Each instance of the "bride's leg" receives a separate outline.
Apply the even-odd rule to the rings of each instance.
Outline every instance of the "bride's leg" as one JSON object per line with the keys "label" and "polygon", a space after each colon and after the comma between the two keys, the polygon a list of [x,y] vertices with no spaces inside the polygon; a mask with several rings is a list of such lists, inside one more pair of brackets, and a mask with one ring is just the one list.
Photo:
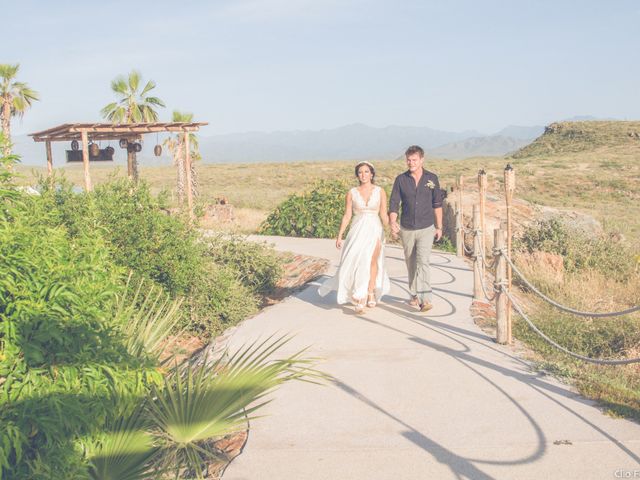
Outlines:
{"label": "bride's leg", "polygon": [[370,268],[370,277],[368,287],[368,292],[371,293],[375,290],[376,282],[378,271],[378,261],[381,250],[381,244],[380,240],[378,240],[372,256]]}

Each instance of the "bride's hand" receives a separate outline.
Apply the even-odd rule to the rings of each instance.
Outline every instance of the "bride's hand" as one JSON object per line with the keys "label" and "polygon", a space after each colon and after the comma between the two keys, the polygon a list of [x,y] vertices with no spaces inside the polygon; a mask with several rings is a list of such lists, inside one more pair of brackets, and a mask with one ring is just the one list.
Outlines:
{"label": "bride's hand", "polygon": [[343,240],[340,238],[339,237],[336,241],[336,247],[337,249],[341,249],[342,248]]}

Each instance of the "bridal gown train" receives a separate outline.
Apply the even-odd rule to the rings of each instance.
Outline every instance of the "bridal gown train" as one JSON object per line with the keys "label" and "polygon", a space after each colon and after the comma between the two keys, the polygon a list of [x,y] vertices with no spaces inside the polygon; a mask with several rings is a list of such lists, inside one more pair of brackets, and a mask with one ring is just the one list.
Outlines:
{"label": "bridal gown train", "polygon": [[340,265],[334,277],[326,281],[319,289],[319,294],[324,297],[331,291],[337,291],[337,304],[343,304],[349,302],[354,303],[354,299],[367,299],[372,257],[378,241],[381,247],[378,259],[378,270],[376,279],[375,292],[377,300],[390,291],[390,282],[385,268],[384,255],[384,233],[379,214],[381,195],[381,187],[375,186],[367,203],[355,187],[350,190],[353,215],[350,229],[343,244]]}

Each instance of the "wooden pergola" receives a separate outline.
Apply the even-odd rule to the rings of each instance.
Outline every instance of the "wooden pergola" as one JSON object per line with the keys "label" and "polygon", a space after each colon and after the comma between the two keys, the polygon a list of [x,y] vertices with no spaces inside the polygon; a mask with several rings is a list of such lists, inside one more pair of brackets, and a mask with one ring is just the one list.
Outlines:
{"label": "wooden pergola", "polygon": [[[108,123],[83,123],[65,124],[42,131],[30,134],[35,142],[45,142],[47,159],[48,173],[51,177],[53,170],[53,162],[51,146],[51,142],[68,141],[78,140],[82,145],[82,159],[84,171],[84,182],[86,191],[92,191],[92,186],[89,168],[89,142],[116,140],[126,139],[128,144],[141,140],[144,134],[165,132],[178,133],[184,133],[183,145],[185,150],[185,169],[187,189],[187,198],[189,211],[193,213],[193,194],[191,182],[191,163],[189,139],[189,134],[198,131],[201,126],[209,125],[207,122],[149,122],[147,123],[114,124]],[[129,178],[135,179],[136,152],[128,149],[127,161]]]}

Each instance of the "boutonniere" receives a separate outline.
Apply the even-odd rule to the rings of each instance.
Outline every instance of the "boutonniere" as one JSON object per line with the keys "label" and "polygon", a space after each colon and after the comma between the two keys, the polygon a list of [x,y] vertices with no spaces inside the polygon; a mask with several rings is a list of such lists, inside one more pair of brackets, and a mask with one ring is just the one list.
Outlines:
{"label": "boutonniere", "polygon": [[433,181],[429,180],[428,180],[426,184],[427,188],[432,189],[432,191],[435,187],[435,183]]}

